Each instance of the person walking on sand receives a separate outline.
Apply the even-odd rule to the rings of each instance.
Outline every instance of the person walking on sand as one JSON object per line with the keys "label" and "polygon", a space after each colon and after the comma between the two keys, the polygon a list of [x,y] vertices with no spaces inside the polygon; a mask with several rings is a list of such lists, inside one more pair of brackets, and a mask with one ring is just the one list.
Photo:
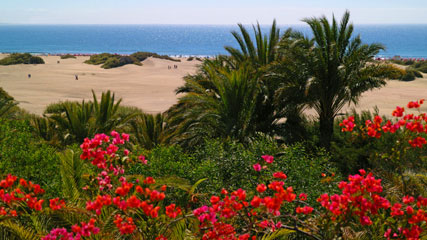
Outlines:
{"label": "person walking on sand", "polygon": [[31,74],[28,74],[28,78],[30,79],[31,78]]}
{"label": "person walking on sand", "polygon": [[75,75],[75,80],[78,80],[78,75]]}

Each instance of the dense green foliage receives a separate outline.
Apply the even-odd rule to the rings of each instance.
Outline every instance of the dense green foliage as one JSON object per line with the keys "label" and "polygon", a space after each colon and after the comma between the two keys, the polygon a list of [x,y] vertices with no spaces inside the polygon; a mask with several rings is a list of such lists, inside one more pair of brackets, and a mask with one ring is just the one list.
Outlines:
{"label": "dense green foliage", "polygon": [[72,102],[68,101],[51,104],[46,108],[44,117],[33,117],[32,123],[38,134],[48,141],[56,142],[58,141],[63,144],[78,143],[82,142],[85,138],[90,137],[97,133],[109,132],[115,129],[120,130],[126,129],[128,121],[135,117],[136,113],[130,111],[120,110],[121,98],[117,101],[114,93],[107,91],[101,95],[100,102],[93,91],[93,101]]}
{"label": "dense green foliage", "polygon": [[56,149],[43,142],[39,137],[34,136],[32,128],[28,121],[22,120],[0,120],[0,164],[1,174],[10,173],[40,184],[45,188],[51,196],[56,196],[59,190],[60,193],[60,180],[59,176],[56,172],[59,162],[58,158],[56,154]]}
{"label": "dense green foliage", "polygon": [[[275,162],[271,167],[272,171],[282,171],[287,173],[290,184],[300,190],[316,196],[324,192],[331,191],[336,181],[341,179],[338,171],[330,162],[330,158],[324,151],[320,150],[315,153],[310,153],[300,144],[288,147],[280,146],[271,139],[257,138],[248,145],[232,141],[227,141],[215,139],[207,140],[193,151],[185,152],[180,146],[158,146],[151,150],[143,152],[149,160],[149,165],[138,165],[131,170],[131,174],[139,174],[157,177],[177,177],[189,180],[194,183],[201,179],[208,178],[198,186],[199,192],[209,192],[215,194],[219,194],[222,188],[231,189],[236,189],[243,185],[246,189],[255,188],[259,180],[269,176],[262,173],[256,173],[252,167],[264,154],[270,154],[275,156]],[[322,178],[322,172],[329,176],[337,174],[334,178]],[[316,199],[310,199],[313,205]]]}
{"label": "dense green foliage", "polygon": [[[317,115],[319,122],[320,144],[328,149],[332,140],[334,119],[343,107],[351,102],[355,103],[363,92],[386,85],[385,79],[388,75],[388,66],[373,62],[373,57],[385,48],[379,44],[363,44],[359,36],[353,36],[353,24],[349,23],[350,12],[346,12],[339,24],[333,16],[331,24],[326,17],[304,19],[309,26],[314,36],[311,40],[301,34],[288,36],[281,45],[282,54],[291,58],[294,64],[284,64],[278,67],[281,74],[285,73],[283,90],[290,88],[290,90],[299,93],[295,100],[299,104],[304,103],[313,108]],[[301,77],[296,78],[286,73],[296,74]]]}
{"label": "dense green foliage", "polygon": [[74,58],[75,60],[76,56],[69,54],[64,54],[66,55],[61,55],[60,59],[61,58],[62,59],[67,59]]}
{"label": "dense green foliage", "polygon": [[[386,196],[398,199],[407,193],[425,196],[427,183],[427,149],[422,148],[400,154],[402,132],[376,139],[347,132],[342,134],[339,124],[343,119],[342,109],[347,104],[356,103],[365,91],[385,85],[387,78],[409,81],[421,76],[427,66],[424,62],[393,62],[408,66],[405,70],[393,64],[374,61],[374,57],[383,47],[378,44],[363,44],[360,37],[353,35],[353,25],[349,23],[349,14],[347,11],[339,24],[334,17],[330,23],[325,17],[305,19],[315,37],[310,38],[289,28],[282,34],[274,22],[266,35],[257,24],[252,35],[242,24],[233,34],[239,48],[225,47],[229,55],[203,60],[196,73],[184,77],[184,84],[175,91],[180,94],[178,102],[164,113],[148,114],[137,108],[122,105],[111,91],[103,92],[100,99],[94,94],[90,101],[66,101],[49,104],[42,116],[31,116],[22,112],[13,98],[0,88],[0,176],[10,173],[41,184],[51,196],[63,197],[79,207],[85,206],[83,188],[88,182],[87,173],[94,172],[94,167],[79,159],[81,152],[77,145],[99,133],[109,133],[113,130],[130,133],[130,142],[124,145],[129,151],[144,155],[149,165],[134,164],[128,173],[132,177],[151,176],[156,178],[157,185],[168,184],[168,197],[166,201],[197,205],[201,202],[206,203],[210,194],[220,195],[222,188],[233,190],[239,188],[254,189],[259,182],[271,177],[271,172],[254,170],[254,164],[262,161],[261,155],[274,155],[274,163],[268,165],[272,172],[283,171],[287,176],[286,184],[308,194],[311,206],[318,204],[314,198],[325,192],[334,193],[336,183],[342,180],[342,176],[355,173],[361,168],[371,170],[384,180]],[[170,57],[147,52],[137,52],[127,57],[105,53],[91,56],[87,63],[109,68],[132,64],[139,65],[149,57],[178,61]],[[363,129],[366,120],[373,119],[373,113],[353,110],[344,116],[354,115],[357,128]],[[41,234],[52,227],[37,220],[20,219]],[[58,218],[65,222],[76,222],[82,213],[70,212]],[[14,61],[33,61],[30,54],[12,54]],[[311,120],[303,114],[310,109],[316,114]],[[6,227],[0,225],[0,238],[7,235]]]}
{"label": "dense green foliage", "polygon": [[41,57],[30,55],[32,54],[26,53],[13,53],[8,56],[0,60],[0,65],[6,65],[25,64],[43,64],[45,63],[43,59]]}

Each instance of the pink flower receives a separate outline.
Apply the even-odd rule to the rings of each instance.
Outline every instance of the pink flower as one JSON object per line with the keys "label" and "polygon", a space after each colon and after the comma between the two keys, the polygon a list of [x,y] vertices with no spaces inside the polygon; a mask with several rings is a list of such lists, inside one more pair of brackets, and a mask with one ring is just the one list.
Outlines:
{"label": "pink flower", "polygon": [[258,172],[261,171],[261,165],[258,163],[253,165],[254,170]]}
{"label": "pink flower", "polygon": [[127,156],[129,155],[129,150],[125,149],[124,151],[124,155]]}
{"label": "pink flower", "polygon": [[141,155],[137,158],[144,164],[147,164],[147,160],[146,160],[145,156]]}
{"label": "pink flower", "polygon": [[123,133],[122,134],[122,139],[125,141],[129,141],[129,134]]}
{"label": "pink flower", "polygon": [[270,155],[264,155],[260,157],[263,158],[265,162],[269,163],[269,164],[273,163],[274,159],[274,157]]}

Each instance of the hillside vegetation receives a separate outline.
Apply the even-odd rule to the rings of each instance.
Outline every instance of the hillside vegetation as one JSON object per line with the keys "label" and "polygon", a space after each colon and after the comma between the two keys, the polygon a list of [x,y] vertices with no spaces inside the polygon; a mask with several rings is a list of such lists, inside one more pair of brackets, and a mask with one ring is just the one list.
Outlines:
{"label": "hillside vegetation", "polygon": [[6,65],[25,64],[43,64],[45,63],[43,59],[41,57],[30,55],[32,54],[26,53],[13,53],[8,56],[2,59],[0,59],[0,65]]}
{"label": "hillside vegetation", "polygon": [[84,62],[88,64],[98,65],[102,64],[101,67],[105,69],[115,68],[129,64],[134,64],[139,66],[143,66],[142,65],[141,61],[143,61],[149,57],[157,58],[162,59],[179,62],[181,60],[174,59],[166,55],[159,55],[155,53],[145,52],[137,52],[127,56],[123,56],[114,54],[104,53],[100,54],[92,55],[89,60]]}

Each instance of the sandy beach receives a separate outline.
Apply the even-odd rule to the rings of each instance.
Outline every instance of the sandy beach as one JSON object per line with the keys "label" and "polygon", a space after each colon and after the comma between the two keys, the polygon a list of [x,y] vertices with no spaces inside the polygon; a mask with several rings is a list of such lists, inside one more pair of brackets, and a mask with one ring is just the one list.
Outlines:
{"label": "sandy beach", "polygon": [[[40,65],[22,65],[0,66],[0,85],[19,102],[21,107],[32,113],[41,114],[47,105],[56,101],[91,99],[91,88],[98,94],[109,89],[116,93],[117,97],[123,98],[123,104],[138,107],[149,113],[155,113],[165,111],[178,100],[174,90],[183,84],[182,77],[195,72],[199,61],[187,61],[183,58],[181,62],[174,62],[165,60],[150,58],[143,62],[143,66],[129,65],[112,69],[103,69],[98,66],[82,63],[90,57],[77,57],[77,59],[61,59],[57,56],[44,56],[46,64]],[[405,106],[408,101],[427,97],[427,74],[423,77],[411,82],[391,81],[383,88],[364,93],[356,109],[361,110],[372,110],[375,106],[379,107],[381,114],[389,114],[397,105]],[[178,69],[168,69],[168,65],[178,65]],[[75,80],[75,75],[79,76],[79,80]],[[1,59],[7,55],[0,55]],[[31,78],[26,77],[31,73]],[[427,110],[427,106],[422,109]],[[344,109],[355,107],[351,106]]]}
{"label": "sandy beach", "polygon": [[[123,99],[123,104],[138,107],[149,113],[155,113],[165,111],[178,100],[173,90],[183,84],[182,77],[190,73],[194,73],[199,62],[195,60],[191,61],[182,58],[180,62],[175,62],[153,58],[149,58],[142,62],[144,66],[130,65],[112,69],[103,69],[99,66],[86,64],[83,62],[90,57],[77,57],[77,59],[62,59],[58,56],[43,56],[45,64],[37,65],[22,65],[0,66],[0,86],[16,99],[21,107],[32,113],[42,114],[46,106],[53,102],[68,100],[74,100],[79,101],[92,98],[91,88],[99,95],[102,91],[111,90],[119,97]],[[178,65],[178,69],[168,69],[169,66]],[[78,75],[78,80],[75,80],[75,75]],[[1,59],[7,55],[0,55]],[[30,73],[32,78],[27,78]]]}

